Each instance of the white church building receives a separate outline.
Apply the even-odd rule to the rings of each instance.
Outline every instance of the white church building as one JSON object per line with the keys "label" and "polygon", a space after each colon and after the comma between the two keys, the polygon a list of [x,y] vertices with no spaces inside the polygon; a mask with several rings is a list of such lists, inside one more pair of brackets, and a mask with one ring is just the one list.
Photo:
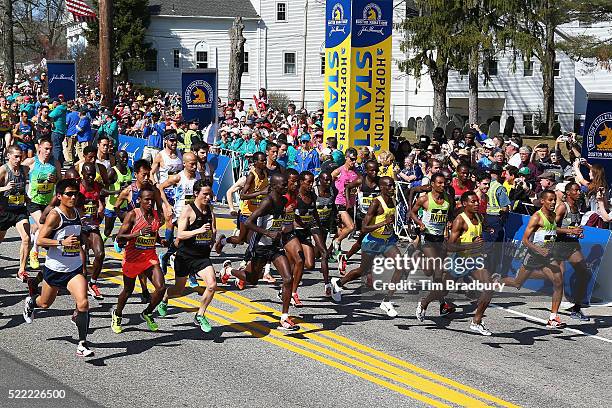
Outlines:
{"label": "white church building", "polygon": [[[146,39],[151,43],[152,51],[147,59],[145,71],[131,73],[130,77],[134,82],[174,92],[180,92],[181,70],[196,68],[219,68],[219,93],[222,98],[227,95],[230,39],[228,32],[235,16],[241,16],[245,27],[245,72],[242,78],[242,96],[247,106],[260,88],[285,94],[299,106],[301,102],[302,76],[305,68],[305,104],[308,109],[320,108],[323,104],[324,76],[325,0],[150,0],[151,20]],[[502,130],[507,116],[515,116],[515,132],[523,133],[526,125],[535,125],[543,111],[542,74],[537,60],[527,67],[520,64],[513,68],[509,57],[502,55],[489,63],[490,80],[486,86],[481,82],[479,101],[482,122],[490,118],[499,119]],[[555,71],[555,110],[563,130],[571,130],[578,126],[586,108],[586,93],[591,92],[612,92],[612,73],[575,62],[559,51]],[[432,113],[433,89],[425,74],[418,85],[414,78],[403,73],[393,64],[392,76],[391,119],[405,125],[409,117],[423,116]],[[454,71],[449,79],[447,99],[449,116],[456,113],[467,117],[468,99],[467,76]],[[609,23],[596,26],[583,26],[577,22],[562,29],[604,36],[612,35]],[[76,24],[68,29],[68,45],[73,47],[83,41],[81,24]],[[394,22],[400,21],[406,15],[406,1],[394,0]],[[401,33],[394,30],[393,43],[393,57],[396,61],[405,58],[400,49]]]}

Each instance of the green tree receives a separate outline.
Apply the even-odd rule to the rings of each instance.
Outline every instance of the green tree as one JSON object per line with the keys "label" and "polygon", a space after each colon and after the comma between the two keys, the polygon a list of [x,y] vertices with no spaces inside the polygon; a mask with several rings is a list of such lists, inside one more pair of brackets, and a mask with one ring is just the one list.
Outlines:
{"label": "green tree", "polygon": [[[113,33],[111,41],[112,58],[114,66],[120,67],[120,78],[127,79],[128,72],[142,70],[145,68],[145,58],[150,49],[150,43],[145,42],[145,37],[147,29],[150,23],[150,13],[148,0],[115,0],[112,2],[113,8]],[[98,22],[88,23],[88,28],[86,31],[86,37],[89,43],[98,46],[99,42],[99,29]],[[98,1],[94,0],[94,7],[98,10]]]}

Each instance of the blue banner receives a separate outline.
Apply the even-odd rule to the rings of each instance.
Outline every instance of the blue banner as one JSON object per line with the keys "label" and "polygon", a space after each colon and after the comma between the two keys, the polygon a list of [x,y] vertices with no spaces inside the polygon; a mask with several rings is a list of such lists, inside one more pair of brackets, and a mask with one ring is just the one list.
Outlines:
{"label": "blue banner", "polygon": [[199,70],[187,70],[182,72],[182,111],[183,119],[188,122],[195,119],[199,121],[199,129],[203,129],[217,121],[217,101],[218,97],[217,86],[217,69],[201,69]]}
{"label": "blue banner", "polygon": [[142,158],[144,148],[147,144],[147,140],[143,138],[136,137],[119,134],[119,143],[118,150],[125,150],[128,154],[129,157],[128,166],[133,167],[134,162]]}
{"label": "blue banner", "polygon": [[586,158],[589,163],[593,164],[598,163],[604,167],[608,181],[612,181],[612,94],[589,94],[588,99],[583,134],[582,157]]}
{"label": "blue banner", "polygon": [[[590,273],[586,296],[583,304],[589,304],[594,288],[599,277],[599,273],[605,271],[601,267],[603,257],[609,242],[611,234],[610,230],[588,227],[584,227],[584,238],[579,239],[581,250],[587,265],[587,269]],[[505,227],[506,240],[505,247],[505,259],[511,259],[508,270],[504,271],[504,275],[515,276],[523,264],[528,250],[521,242],[530,217],[523,215],[511,213],[508,217]],[[569,262],[565,262],[564,283],[564,294],[569,299],[573,299],[573,290],[576,278],[574,269]],[[532,290],[552,293],[551,283],[546,280],[528,279],[523,286]]]}
{"label": "blue banner", "polygon": [[50,98],[56,98],[62,95],[66,101],[76,99],[76,63],[73,61],[47,61],[48,94]]}
{"label": "blue banner", "polygon": [[229,156],[208,153],[208,161],[214,169],[213,182],[212,190],[217,202],[221,202],[224,198],[227,192],[234,182],[233,172],[231,168],[231,160]]}

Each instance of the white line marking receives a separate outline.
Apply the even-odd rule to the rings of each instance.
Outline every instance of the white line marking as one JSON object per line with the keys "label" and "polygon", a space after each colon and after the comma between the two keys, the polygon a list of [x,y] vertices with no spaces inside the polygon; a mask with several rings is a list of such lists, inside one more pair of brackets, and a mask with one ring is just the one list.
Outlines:
{"label": "white line marking", "polygon": [[[541,323],[546,324],[548,320],[546,320],[520,312],[501,306],[493,304],[490,305],[493,307],[499,309],[501,309],[513,314],[524,317],[530,320]],[[586,336],[612,344],[612,339],[610,339],[595,335],[587,333],[577,329],[567,327],[562,331],[567,331],[575,333]]]}

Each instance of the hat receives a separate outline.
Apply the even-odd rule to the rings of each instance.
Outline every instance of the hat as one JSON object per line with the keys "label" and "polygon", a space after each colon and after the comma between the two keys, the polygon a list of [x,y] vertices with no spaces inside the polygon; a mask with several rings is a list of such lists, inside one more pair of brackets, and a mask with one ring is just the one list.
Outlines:
{"label": "hat", "polygon": [[64,95],[63,94],[59,94],[58,97],[58,98],[63,99],[64,97]]}
{"label": "hat", "polygon": [[485,141],[484,139],[483,146],[484,148],[491,149],[495,148],[495,144],[492,139],[486,139]]}
{"label": "hat", "polygon": [[310,135],[306,133],[304,134],[300,137],[300,141],[310,141],[311,139]]}
{"label": "hat", "polygon": [[164,135],[164,139],[167,140],[177,140],[177,136],[176,132],[172,131],[173,132],[168,132]]}
{"label": "hat", "polygon": [[489,169],[490,172],[493,173],[500,175],[503,171],[503,168],[497,163],[493,163]]}
{"label": "hat", "polygon": [[566,184],[567,186],[568,182],[561,182],[563,183],[558,183],[555,187],[555,189],[556,191],[565,192]]}
{"label": "hat", "polygon": [[287,124],[283,123],[280,127],[280,129],[289,129],[289,126]]}
{"label": "hat", "polygon": [[530,175],[531,173],[530,169],[527,167],[523,167],[518,170],[519,175]]}
{"label": "hat", "polygon": [[318,131],[314,132],[314,136],[316,137],[320,137],[323,136],[323,131],[321,130],[316,130]]}
{"label": "hat", "polygon": [[553,182],[556,181],[556,174],[550,171],[546,171],[539,176],[538,175],[538,179],[542,180],[543,179],[547,179],[553,181]]}
{"label": "hat", "polygon": [[240,129],[239,129],[235,127],[233,128],[231,128],[231,132],[236,135],[240,134]]}
{"label": "hat", "polygon": [[329,148],[325,148],[321,150],[321,155],[330,156],[332,153],[331,149]]}
{"label": "hat", "polygon": [[24,96],[24,101],[28,101],[32,98],[28,95]]}
{"label": "hat", "polygon": [[518,149],[519,148],[521,147],[513,140],[507,140],[506,139],[505,144],[508,144]]}

